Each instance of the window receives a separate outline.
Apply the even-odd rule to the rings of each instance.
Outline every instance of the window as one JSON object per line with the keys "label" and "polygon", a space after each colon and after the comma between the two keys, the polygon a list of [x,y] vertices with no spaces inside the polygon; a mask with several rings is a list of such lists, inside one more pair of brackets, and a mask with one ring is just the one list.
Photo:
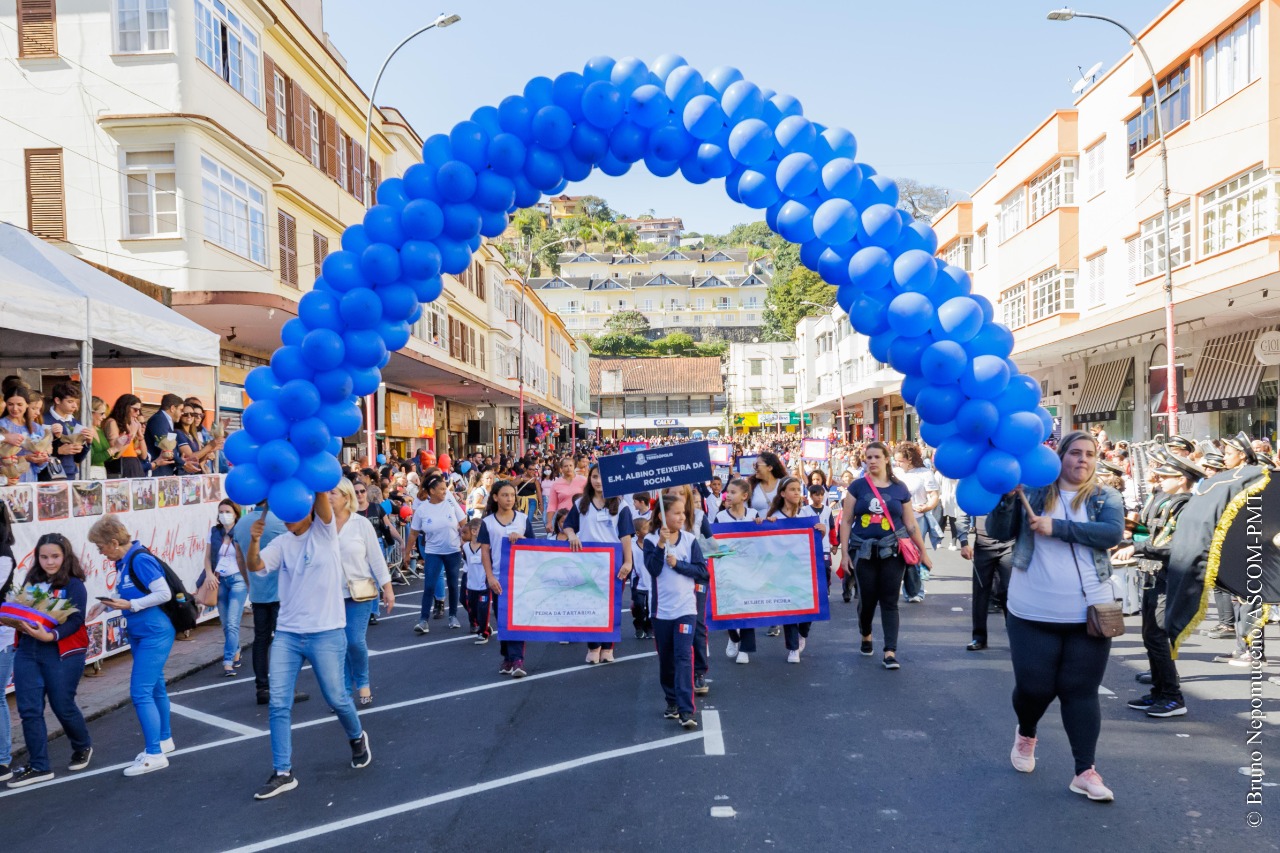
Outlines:
{"label": "window", "polygon": [[642,305],[642,310],[647,311],[653,311],[653,299],[644,299]]}
{"label": "window", "polygon": [[117,0],[116,32],[117,36],[116,51],[123,53],[154,52],[169,50],[169,19],[168,0]]}
{"label": "window", "polygon": [[[1166,134],[1189,120],[1190,90],[1189,63],[1185,63],[1159,82],[1160,118],[1163,130]],[[1139,153],[1157,140],[1155,123],[1154,100],[1152,93],[1146,93],[1139,113],[1127,122],[1128,161],[1127,170],[1132,173],[1134,160]]]}
{"label": "window", "polygon": [[32,149],[24,151],[28,224],[28,229],[33,235],[52,240],[65,240],[67,235],[66,222],[62,148],[47,149]]}
{"label": "window", "polygon": [[57,57],[55,0],[18,0],[17,6],[19,58]]}
{"label": "window", "polygon": [[323,148],[321,140],[321,122],[319,110],[312,104],[309,109],[310,161],[316,168],[323,168],[322,152]]}
{"label": "window", "polygon": [[1094,307],[1103,305],[1106,301],[1106,289],[1105,285],[1106,267],[1106,253],[1104,252],[1091,258],[1086,261],[1086,284],[1088,305]]}
{"label": "window", "polygon": [[298,267],[296,229],[296,219],[282,210],[278,210],[278,236],[279,246],[280,280],[284,283],[296,288],[298,284]]}
{"label": "window", "polygon": [[715,308],[718,310],[728,310],[731,306],[729,298],[725,297],[719,297],[716,299]]}
{"label": "window", "polygon": [[287,143],[289,142],[288,87],[286,78],[276,70],[273,74],[274,82],[273,88],[274,100],[274,132],[279,138]]}
{"label": "window", "polygon": [[648,398],[645,402],[645,415],[651,417],[667,417],[668,413],[667,402],[665,398]]}
{"label": "window", "polygon": [[1086,150],[1084,158],[1084,177],[1086,198],[1091,198],[1104,191],[1105,187],[1105,140],[1099,142]]}
{"label": "window", "polygon": [[1001,202],[998,221],[998,242],[1002,243],[1023,229],[1024,221],[1024,204],[1025,194],[1023,186],[1019,188]]}
{"label": "window", "polygon": [[318,232],[313,232],[313,258],[314,274],[316,278],[319,278],[322,272],[322,265],[329,252],[329,242],[326,236]]}
{"label": "window", "polygon": [[124,157],[124,176],[126,203],[125,237],[130,238],[164,236],[176,236],[178,232],[176,193],[176,168],[174,151],[155,151],[125,152]]}
{"label": "window", "polygon": [[744,301],[743,308],[753,310],[759,308],[759,299],[755,296],[749,296]]}
{"label": "window", "polygon": [[1062,205],[1074,205],[1074,189],[1076,166],[1076,158],[1064,158],[1033,178],[1029,185],[1030,193],[1030,221],[1034,223]]}
{"label": "window", "polygon": [[782,388],[782,403],[785,405],[794,405],[796,398],[796,388]]}
{"label": "window", "polygon": [[343,133],[339,132],[338,136],[337,155],[337,171],[338,175],[337,180],[340,186],[344,191],[349,189],[350,176],[348,164],[350,139]]}
{"label": "window", "polygon": [[962,237],[952,242],[942,254],[942,259],[947,263],[962,268],[967,272],[972,271],[972,253],[973,241],[971,237]]}
{"label": "window", "polygon": [[701,310],[705,308],[706,302],[705,297],[696,297],[694,306],[696,310]]}
{"label": "window", "polygon": [[1203,195],[1200,200],[1203,218],[1202,237],[1202,254],[1206,256],[1231,248],[1256,237],[1276,232],[1280,223],[1276,215],[1277,193],[1276,176],[1261,166],[1249,172],[1238,176]]}
{"label": "window", "polygon": [[1000,302],[1003,322],[1010,329],[1016,329],[1026,325],[1027,321],[1026,290],[1026,283],[1017,285],[1002,292]]}
{"label": "window", "polygon": [[[1140,281],[1161,274],[1165,271],[1164,259],[1166,254],[1164,244],[1163,213],[1142,223],[1140,232],[1141,272]],[[1173,267],[1177,267],[1190,262],[1191,235],[1190,210],[1190,203],[1186,202],[1170,210],[1170,234],[1173,242],[1172,253]]]}
{"label": "window", "polygon": [[782,373],[785,375],[791,375],[795,373],[795,358],[789,357],[784,357],[782,360]]}
{"label": "window", "polygon": [[260,53],[258,36],[221,0],[195,0],[197,57],[238,92],[256,106],[261,106],[260,87]]}
{"label": "window", "polygon": [[213,242],[259,264],[266,265],[265,201],[263,192],[240,176],[207,156],[201,155],[202,188],[206,237]]}
{"label": "window", "polygon": [[1255,80],[1260,78],[1262,55],[1260,12],[1258,7],[1203,48],[1202,56],[1203,66],[1203,109],[1207,110],[1220,103]]}
{"label": "window", "polygon": [[592,300],[590,307],[590,313],[601,313],[601,302],[598,300]]}
{"label": "window", "polygon": [[579,310],[579,303],[575,300],[571,300],[565,303],[565,313],[570,314],[577,314]]}
{"label": "window", "polygon": [[763,359],[750,359],[750,376],[763,376]]}
{"label": "window", "polygon": [[977,232],[977,266],[980,268],[986,266],[988,259],[988,230],[985,226]]}
{"label": "window", "polygon": [[752,389],[750,392],[750,404],[754,407],[759,408],[762,404],[762,398],[763,392],[759,389]]}
{"label": "window", "polygon": [[1028,280],[1031,302],[1031,321],[1034,322],[1060,312],[1073,310],[1074,306],[1075,273],[1061,271],[1055,267]]}

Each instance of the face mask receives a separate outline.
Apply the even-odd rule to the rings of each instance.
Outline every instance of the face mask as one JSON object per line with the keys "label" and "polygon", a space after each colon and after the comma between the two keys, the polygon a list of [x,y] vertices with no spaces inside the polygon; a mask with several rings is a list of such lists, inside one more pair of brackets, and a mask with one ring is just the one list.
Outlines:
{"label": "face mask", "polygon": [[221,511],[218,516],[219,522],[224,526],[230,527],[235,522],[235,514],[229,511]]}

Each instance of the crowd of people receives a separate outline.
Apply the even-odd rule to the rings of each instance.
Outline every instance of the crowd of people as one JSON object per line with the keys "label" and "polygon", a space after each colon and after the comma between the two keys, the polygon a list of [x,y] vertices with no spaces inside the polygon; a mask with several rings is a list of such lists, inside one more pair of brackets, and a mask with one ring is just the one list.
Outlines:
{"label": "crowd of people", "polygon": [[[490,643],[503,586],[504,539],[556,538],[576,551],[585,543],[616,543],[624,556],[617,575],[629,589],[634,636],[656,642],[665,716],[690,729],[698,727],[696,697],[710,693],[711,654],[705,617],[714,524],[802,520],[823,541],[824,577],[857,612],[860,655],[875,655],[878,611],[880,666],[889,672],[902,668],[900,603],[922,603],[935,553],[950,531],[950,548],[973,563],[972,652],[987,649],[989,614],[1003,614],[1013,661],[1015,736],[1009,759],[1016,771],[1034,771],[1038,722],[1057,698],[1075,762],[1070,790],[1101,802],[1114,798],[1095,767],[1101,720],[1098,692],[1110,654],[1109,616],[1135,587],[1150,664],[1150,694],[1128,704],[1156,719],[1186,714],[1165,618],[1169,564],[1207,557],[1206,527],[1179,521],[1221,512],[1222,500],[1275,466],[1269,443],[1240,435],[1202,444],[1177,436],[1140,446],[1111,441],[1099,430],[1070,432],[1054,444],[1063,465],[1054,484],[1005,494],[990,515],[974,518],[956,506],[955,483],[934,470],[929,449],[909,441],[836,443],[826,459],[802,459],[799,437],[762,435],[734,439],[735,455],[753,457],[750,472],[737,470],[659,492],[604,497],[598,458],[618,451],[617,443],[582,441],[561,454],[540,446],[523,457],[377,459],[377,466],[347,466],[337,488],[317,496],[310,516],[286,525],[266,505],[244,508],[224,499],[209,537],[202,588],[217,602],[224,633],[222,675],[236,678],[240,663],[239,616],[247,599],[253,610],[252,666],[258,703],[269,705],[273,772],[254,796],[265,800],[297,787],[291,756],[291,708],[310,697],[295,688],[301,666],[311,664],[324,700],[342,723],[354,769],[372,762],[372,745],[356,711],[374,702],[366,630],[395,605],[395,587],[417,575],[425,586],[414,633],[468,628],[477,646]],[[54,533],[39,540],[36,568],[22,582],[72,602],[80,612],[54,631],[0,628],[0,680],[13,670],[29,760],[14,771],[0,760],[0,776],[14,788],[52,779],[43,726],[46,701],[68,732],[72,771],[88,767],[94,748],[74,697],[83,666],[85,586],[71,543]],[[103,605],[122,611],[133,652],[130,694],[142,731],[143,750],[125,771],[127,777],[164,769],[174,748],[162,668],[176,636],[172,604],[183,592],[169,569],[131,536],[118,517],[107,514],[93,525],[88,538],[118,570],[118,583]],[[179,456],[149,445],[150,428],[139,427],[136,403],[124,398],[102,432],[118,463],[153,460],[153,471],[207,461],[212,439]],[[1224,663],[1253,666],[1262,653],[1256,614],[1228,594],[1217,596],[1217,623],[1207,634],[1238,643]],[[787,663],[798,665],[813,635],[812,622],[768,627],[767,636],[781,635]],[[52,408],[62,435],[95,440],[74,422],[74,389],[60,388]],[[729,631],[724,653],[738,665],[760,651],[755,629]],[[27,390],[6,387],[7,418],[0,427],[41,427],[26,412]],[[525,642],[500,641],[500,676],[526,677]],[[584,661],[595,666],[614,661],[613,643],[588,643]],[[186,403],[176,399],[157,414],[185,421]],[[33,473],[48,461],[28,455]],[[5,585],[13,584],[11,555]]]}

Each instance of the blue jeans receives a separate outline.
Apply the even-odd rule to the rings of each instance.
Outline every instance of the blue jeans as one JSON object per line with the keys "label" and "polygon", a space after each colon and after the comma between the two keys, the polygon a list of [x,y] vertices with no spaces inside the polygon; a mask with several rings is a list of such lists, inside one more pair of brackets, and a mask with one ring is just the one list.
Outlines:
{"label": "blue jeans", "polygon": [[219,577],[218,598],[217,609],[224,633],[223,667],[231,667],[240,651],[240,632],[244,608],[249,593],[247,583],[242,575],[236,573]]}
{"label": "blue jeans", "polygon": [[0,647],[0,765],[9,765],[12,759],[11,750],[11,719],[7,701],[4,697],[4,692],[7,688],[14,666],[14,649],[10,646]]}
{"label": "blue jeans", "polygon": [[170,719],[170,704],[165,685],[164,668],[175,639],[174,631],[166,618],[162,630],[136,637],[130,634],[130,642],[133,660],[130,685],[130,696],[141,726],[148,754],[159,756],[162,752],[159,742],[171,738]]}
{"label": "blue jeans", "polygon": [[[74,752],[88,749],[92,744],[86,722],[74,698],[84,670],[86,656],[83,651],[63,657],[59,655],[56,643],[41,643],[28,638],[23,640],[13,660],[16,699],[28,752],[28,766],[40,771],[49,771],[47,730],[44,716],[46,699],[55,716],[62,724]],[[3,735],[5,748],[3,755],[8,756],[9,730],[6,724]],[[4,666],[2,659],[6,653],[0,652],[0,671]],[[8,718],[5,710],[0,716],[6,723]]]}
{"label": "blue jeans", "polygon": [[343,629],[336,628],[331,630],[305,634],[276,630],[270,650],[269,678],[270,682],[270,732],[274,769],[278,772],[291,772],[291,714],[297,677],[304,661],[310,663],[326,703],[335,710],[349,741],[361,737],[362,727],[350,695],[343,685],[343,673],[347,639]]}
{"label": "blue jeans", "polygon": [[424,553],[422,555],[424,571],[424,592],[422,600],[420,619],[425,620],[430,618],[434,601],[432,595],[427,591],[436,590],[443,574],[447,583],[448,613],[449,617],[456,617],[458,605],[458,580],[463,561],[461,552],[441,554]]}
{"label": "blue jeans", "polygon": [[361,602],[356,602],[349,598],[345,600],[346,624],[345,631],[346,647],[344,673],[344,683],[349,694],[357,689],[368,688],[370,684],[369,677],[368,649],[366,638],[370,615],[379,604],[379,599]]}

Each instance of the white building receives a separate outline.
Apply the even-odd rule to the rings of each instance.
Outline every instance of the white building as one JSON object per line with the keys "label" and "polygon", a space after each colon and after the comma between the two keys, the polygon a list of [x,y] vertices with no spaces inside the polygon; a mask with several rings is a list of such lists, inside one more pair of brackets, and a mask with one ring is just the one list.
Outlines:
{"label": "white building", "polygon": [[736,430],[748,432],[760,428],[798,429],[798,413],[803,406],[797,343],[789,342],[751,342],[730,344],[725,367],[725,383]]}

